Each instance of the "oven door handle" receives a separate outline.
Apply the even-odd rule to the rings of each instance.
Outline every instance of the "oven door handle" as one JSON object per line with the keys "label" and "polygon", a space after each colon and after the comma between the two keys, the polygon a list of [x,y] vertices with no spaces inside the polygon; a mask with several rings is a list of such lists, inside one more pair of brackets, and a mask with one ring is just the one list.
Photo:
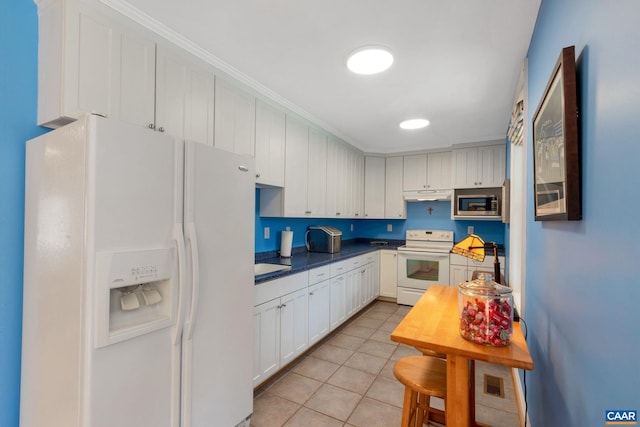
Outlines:
{"label": "oven door handle", "polygon": [[417,252],[399,251],[397,255],[407,258],[422,260],[430,260],[437,259],[448,260],[450,253],[421,252]]}

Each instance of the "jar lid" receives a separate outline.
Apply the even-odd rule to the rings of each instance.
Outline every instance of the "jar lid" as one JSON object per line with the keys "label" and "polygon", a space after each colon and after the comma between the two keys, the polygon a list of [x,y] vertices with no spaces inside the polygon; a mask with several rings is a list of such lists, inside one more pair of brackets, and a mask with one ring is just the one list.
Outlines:
{"label": "jar lid", "polygon": [[501,285],[493,280],[493,275],[488,273],[479,273],[477,279],[459,284],[459,289],[462,294],[474,296],[503,297],[512,294],[513,290],[506,286]]}

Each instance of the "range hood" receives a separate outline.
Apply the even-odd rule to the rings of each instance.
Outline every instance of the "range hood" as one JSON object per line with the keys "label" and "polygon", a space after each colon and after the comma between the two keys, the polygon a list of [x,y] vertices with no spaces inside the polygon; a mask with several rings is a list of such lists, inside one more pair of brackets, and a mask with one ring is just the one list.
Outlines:
{"label": "range hood", "polygon": [[403,192],[403,197],[405,201],[438,201],[451,200],[452,192],[451,190],[420,190],[418,191],[407,191]]}

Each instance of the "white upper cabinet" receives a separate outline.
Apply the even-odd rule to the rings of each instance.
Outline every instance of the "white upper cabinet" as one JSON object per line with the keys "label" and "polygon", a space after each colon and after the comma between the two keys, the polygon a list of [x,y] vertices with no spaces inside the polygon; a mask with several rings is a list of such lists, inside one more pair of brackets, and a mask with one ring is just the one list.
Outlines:
{"label": "white upper cabinet", "polygon": [[142,31],[136,31],[114,19],[79,1],[67,0],[38,3],[39,22],[38,65],[38,125],[55,128],[75,120],[85,113],[93,113],[125,120],[145,126],[154,121],[155,64],[155,42]]}
{"label": "white upper cabinet", "polygon": [[184,133],[184,114],[186,103],[186,81],[187,67],[185,62],[181,58],[162,48],[158,48],[156,71],[157,75],[156,96],[156,114],[155,129],[159,132],[166,132],[174,136],[183,137]]}
{"label": "white upper cabinet", "polygon": [[120,59],[118,75],[112,75],[114,80],[113,89],[117,92],[114,97],[112,117],[142,126],[147,126],[154,122],[155,108],[155,73],[156,45],[149,39],[129,31],[123,31],[119,34],[120,42],[119,46],[114,46]]}
{"label": "white upper cabinet", "polygon": [[95,113],[170,134],[177,137],[213,145],[214,77],[213,69],[185,51],[156,43],[156,37],[109,8],[74,0],[39,2],[39,54],[38,121],[41,125],[55,128],[75,120],[85,113]]}
{"label": "white upper cabinet", "polygon": [[322,217],[327,215],[326,208],[326,200],[327,190],[326,186],[327,166],[327,156],[328,144],[327,135],[321,131],[314,128],[309,128],[309,143],[307,188],[306,192],[307,200],[307,209],[314,217]]}
{"label": "white upper cabinet", "polygon": [[212,146],[214,145],[214,119],[215,97],[215,76],[212,72],[201,67],[188,67],[186,71],[186,87],[184,137],[187,140],[201,143]]}
{"label": "white upper cabinet", "polygon": [[427,183],[427,154],[421,154],[419,155],[403,156],[403,191],[417,191],[426,189]]}
{"label": "white upper cabinet", "polygon": [[327,161],[327,200],[326,209],[329,217],[346,218],[359,218],[364,216],[364,155],[333,137],[329,137],[329,141]]}
{"label": "white upper cabinet", "polygon": [[282,111],[258,99],[256,103],[255,159],[256,171],[256,183],[266,185],[280,187],[284,187],[285,121],[285,113]]}
{"label": "white upper cabinet", "polygon": [[451,152],[435,152],[433,153],[404,156],[403,163],[403,191],[409,191],[434,190],[447,190],[451,189]]}
{"label": "white upper cabinet", "polygon": [[289,115],[286,115],[285,134],[285,171],[284,188],[261,188],[260,193],[260,215],[268,217],[327,217],[326,208],[327,191],[326,187],[327,161],[327,135],[318,130],[311,128],[305,123]]}
{"label": "white upper cabinet", "polygon": [[364,155],[355,151],[353,160],[354,164],[353,171],[353,181],[352,185],[353,193],[352,199],[354,204],[353,217],[358,218],[364,217],[364,165]]}
{"label": "white upper cabinet", "polygon": [[215,147],[240,154],[254,155],[255,141],[255,97],[248,93],[217,77],[215,93]]}
{"label": "white upper cabinet", "polygon": [[286,117],[285,156],[286,160],[285,167],[284,208],[284,215],[293,217],[300,216],[309,216],[313,213],[307,207],[308,170],[309,148],[308,126],[292,117],[287,115]]}
{"label": "white upper cabinet", "polygon": [[452,171],[451,164],[452,155],[450,151],[445,152],[431,153],[427,154],[427,190],[448,190],[452,189],[451,178]]}
{"label": "white upper cabinet", "polygon": [[150,127],[159,132],[164,132],[182,139],[209,145],[213,145],[214,135],[214,116],[215,78],[214,74],[198,63],[196,59],[185,53],[159,45],[157,49],[156,64],[156,106],[155,123]]}
{"label": "white upper cabinet", "polygon": [[366,156],[364,169],[364,218],[379,219],[385,218],[385,157]]}
{"label": "white upper cabinet", "polygon": [[344,190],[346,159],[346,151],[343,145],[335,138],[329,136],[328,147],[327,164],[326,187],[327,193],[326,210],[329,217],[339,217],[344,216],[346,209],[346,194]]}
{"label": "white upper cabinet", "polygon": [[284,189],[270,188],[261,189],[260,207],[261,216],[310,217],[326,217],[326,182],[327,138],[325,134],[309,127],[306,123],[287,115],[285,129],[285,172]]}
{"label": "white upper cabinet", "polygon": [[505,178],[506,160],[506,144],[493,145],[455,149],[453,151],[453,184],[454,188],[466,188],[497,187],[502,186]]}
{"label": "white upper cabinet", "polygon": [[406,203],[403,198],[403,157],[386,157],[385,172],[385,218],[392,219],[406,219]]}

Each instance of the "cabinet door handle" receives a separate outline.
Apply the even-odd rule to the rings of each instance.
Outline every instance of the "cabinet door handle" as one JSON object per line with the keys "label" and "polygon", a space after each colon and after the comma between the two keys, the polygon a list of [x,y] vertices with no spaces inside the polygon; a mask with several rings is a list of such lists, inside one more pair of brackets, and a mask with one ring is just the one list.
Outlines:
{"label": "cabinet door handle", "polygon": [[258,172],[256,175],[256,178],[259,178],[260,176],[260,175]]}
{"label": "cabinet door handle", "polygon": [[341,213],[340,212],[336,212],[336,216],[340,216]]}
{"label": "cabinet door handle", "polygon": [[148,128],[153,130],[154,128],[155,130],[155,125],[152,123],[151,122],[148,126]]}
{"label": "cabinet door handle", "polygon": [[306,209],[305,214],[310,214],[313,212],[309,210],[307,210]]}
{"label": "cabinet door handle", "polygon": [[166,130],[162,127],[159,127],[158,130],[159,132],[163,132]]}
{"label": "cabinet door handle", "polygon": [[243,165],[239,165],[238,168],[239,170],[244,172],[248,172],[249,168]]}
{"label": "cabinet door handle", "polygon": [[314,295],[314,292],[310,292],[309,295],[312,296]]}

